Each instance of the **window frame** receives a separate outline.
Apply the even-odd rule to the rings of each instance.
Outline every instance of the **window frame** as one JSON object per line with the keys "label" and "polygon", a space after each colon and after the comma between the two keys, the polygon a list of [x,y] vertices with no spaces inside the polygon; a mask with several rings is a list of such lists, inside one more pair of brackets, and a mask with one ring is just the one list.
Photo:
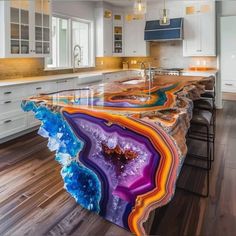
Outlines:
{"label": "window frame", "polygon": [[[95,33],[94,22],[91,20],[82,19],[77,17],[73,17],[68,15],[65,15],[57,13],[53,13],[51,17],[55,17],[68,20],[68,25],[69,29],[68,31],[69,51],[68,55],[69,59],[69,66],[67,67],[48,67],[47,61],[45,57],[44,69],[45,71],[50,70],[55,70],[72,69],[73,67],[74,60],[73,57],[73,38],[72,21],[80,22],[83,23],[87,23],[88,25],[89,30],[88,31],[89,45],[88,49],[89,57],[88,56],[89,65],[76,67],[76,69],[85,68],[90,68],[95,67],[95,41],[94,36],[95,38]],[[52,57],[52,53],[51,55],[48,57]],[[51,45],[52,43],[52,38],[51,40]]]}

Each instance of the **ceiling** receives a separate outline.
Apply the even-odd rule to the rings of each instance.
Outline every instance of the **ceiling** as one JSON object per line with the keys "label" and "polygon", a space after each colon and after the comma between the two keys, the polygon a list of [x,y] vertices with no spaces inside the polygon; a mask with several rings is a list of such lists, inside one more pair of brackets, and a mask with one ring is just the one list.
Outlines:
{"label": "ceiling", "polygon": [[[114,4],[112,5],[123,6],[129,6],[133,5],[135,0],[106,0],[105,1]],[[147,2],[154,2],[159,0],[147,0]]]}
{"label": "ceiling", "polygon": [[[114,5],[119,6],[123,6],[121,7],[126,6],[132,6],[134,4],[135,0],[105,0],[103,1],[108,2]],[[145,0],[149,3],[157,2],[160,1],[164,1],[162,0]],[[99,0],[91,0],[94,1],[101,1]]]}

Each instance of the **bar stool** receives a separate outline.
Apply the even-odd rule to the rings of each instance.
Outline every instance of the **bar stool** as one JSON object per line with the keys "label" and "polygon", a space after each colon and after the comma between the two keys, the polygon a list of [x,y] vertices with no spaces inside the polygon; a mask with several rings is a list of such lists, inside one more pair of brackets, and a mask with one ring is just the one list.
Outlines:
{"label": "bar stool", "polygon": [[[216,121],[216,114],[215,99],[216,95],[215,88],[215,77],[213,76],[211,76],[213,83],[209,85],[205,93],[202,94],[200,99],[194,101],[194,109],[203,110],[205,110],[211,112],[212,116],[211,125],[212,130],[210,132],[210,140],[213,146],[213,149],[211,161],[214,161],[215,152],[214,154],[215,146],[215,141]],[[206,136],[206,132],[203,132],[195,129],[195,131],[192,126],[190,129],[190,130],[192,134],[196,134],[201,135],[205,137]]]}
{"label": "bar stool", "polygon": [[[206,142],[206,156],[202,155],[197,155],[192,153],[188,153],[186,159],[184,163],[184,165],[193,167],[194,168],[202,169],[202,170],[206,171],[207,175],[206,183],[207,187],[206,192],[205,194],[196,192],[185,188],[179,187],[178,188],[191,193],[198,196],[203,197],[208,197],[209,193],[210,184],[209,182],[209,178],[211,166],[211,151],[210,128],[212,120],[212,113],[209,111],[205,110],[195,109],[193,112],[193,116],[191,121],[191,125],[195,125],[201,128],[205,129],[206,136],[199,135],[195,135],[193,136],[189,134],[186,136],[190,139],[192,139],[197,140],[202,142]],[[194,164],[188,163],[187,160],[189,158],[195,158],[206,163],[206,166],[202,166]]]}

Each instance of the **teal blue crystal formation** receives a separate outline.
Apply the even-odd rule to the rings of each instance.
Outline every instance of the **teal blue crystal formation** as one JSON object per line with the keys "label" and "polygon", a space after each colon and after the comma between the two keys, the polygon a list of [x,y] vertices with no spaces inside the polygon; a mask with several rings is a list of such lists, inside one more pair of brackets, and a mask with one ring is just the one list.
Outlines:
{"label": "teal blue crystal formation", "polygon": [[27,112],[32,111],[35,113],[35,118],[41,121],[41,125],[38,132],[42,137],[48,138],[48,148],[52,151],[56,151],[56,159],[62,166],[61,174],[65,184],[64,185],[65,189],[72,195],[78,204],[87,209],[95,212],[99,213],[100,209],[99,204],[101,197],[101,184],[96,174],[81,164],[78,160],[78,156],[80,152],[83,147],[83,143],[76,137],[64,118],[61,113],[52,111],[46,107],[42,105],[37,106],[33,101],[23,101],[21,106],[23,110]]}

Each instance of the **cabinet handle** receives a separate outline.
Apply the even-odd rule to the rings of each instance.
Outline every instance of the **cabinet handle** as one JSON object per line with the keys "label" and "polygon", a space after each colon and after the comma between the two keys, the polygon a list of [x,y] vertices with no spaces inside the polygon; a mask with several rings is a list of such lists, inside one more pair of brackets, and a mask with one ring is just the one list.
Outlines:
{"label": "cabinet handle", "polygon": [[13,101],[5,101],[4,104],[9,104]]}
{"label": "cabinet handle", "polygon": [[12,122],[12,120],[7,120],[3,122],[6,124]]}
{"label": "cabinet handle", "polygon": [[201,52],[203,50],[197,50],[197,52]]}
{"label": "cabinet handle", "polygon": [[11,94],[13,92],[9,91],[8,92],[4,92],[5,95]]}
{"label": "cabinet handle", "polygon": [[58,81],[55,83],[66,83],[67,81],[68,80],[64,80],[62,81]]}
{"label": "cabinet handle", "polygon": [[37,87],[36,90],[41,90],[43,88],[41,87]]}
{"label": "cabinet handle", "polygon": [[233,84],[227,83],[224,84],[228,86],[233,86]]}

